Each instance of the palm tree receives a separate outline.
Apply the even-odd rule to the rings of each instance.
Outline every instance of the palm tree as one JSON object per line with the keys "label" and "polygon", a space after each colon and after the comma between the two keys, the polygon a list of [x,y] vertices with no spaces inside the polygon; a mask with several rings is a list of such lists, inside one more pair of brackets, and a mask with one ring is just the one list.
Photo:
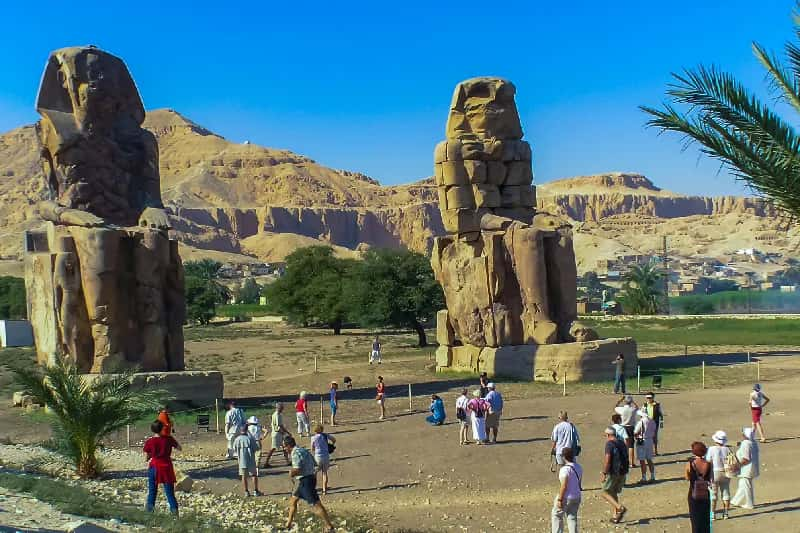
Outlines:
{"label": "palm tree", "polygon": [[653,315],[659,312],[659,304],[663,298],[663,291],[662,274],[653,263],[647,263],[640,265],[634,265],[626,275],[621,297],[623,308],[627,314],[636,314]]}
{"label": "palm tree", "polygon": [[134,422],[151,413],[155,413],[166,398],[164,391],[152,389],[136,389],[132,387],[133,370],[111,375],[98,375],[91,381],[83,379],[76,366],[66,362],[60,362],[52,366],[28,368],[24,367],[12,367],[16,380],[40,403],[47,406],[54,416],[53,431],[68,456],[73,460],[78,475],[85,478],[97,477],[99,472],[96,451],[102,439],[112,432]]}
{"label": "palm tree", "polygon": [[[667,94],[671,102],[663,104],[663,108],[640,107],[652,117],[646,124],[663,130],[684,134],[687,146],[695,141],[702,145],[701,152],[721,161],[737,179],[743,180],[754,191],[793,217],[800,214],[800,140],[793,126],[757,98],[730,74],[713,67],[700,66],[695,69],[672,75],[675,81],[668,86]],[[752,44],[754,53],[764,68],[772,90],[796,112],[800,112],[800,46],[788,41],[785,45],[786,65],[756,42]],[[800,15],[794,14],[796,39],[800,40]]]}

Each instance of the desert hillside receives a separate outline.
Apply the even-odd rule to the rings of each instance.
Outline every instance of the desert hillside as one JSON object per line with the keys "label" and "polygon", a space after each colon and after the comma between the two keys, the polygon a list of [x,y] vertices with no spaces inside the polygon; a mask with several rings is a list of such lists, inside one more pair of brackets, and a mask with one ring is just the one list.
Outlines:
{"label": "desert hillside", "polygon": [[[405,247],[427,252],[433,237],[443,231],[432,180],[427,179],[403,186],[383,186],[364,174],[332,169],[291,151],[230,142],[172,110],[149,111],[144,126],[155,134],[159,143],[163,198],[171,213],[176,235],[182,241],[185,258],[212,256],[227,261],[279,261],[298,246],[323,242],[335,245],[340,255],[370,247]],[[564,179],[537,185],[539,208],[570,218],[576,226],[576,249],[580,271],[593,269],[598,260],[631,253],[650,253],[660,248],[663,235],[669,236],[676,255],[725,257],[737,248],[752,247],[779,253],[794,253],[800,241],[769,207],[752,198],[687,196],[661,189],[643,175],[617,172]],[[24,126],[0,136],[0,254],[10,263],[0,267],[12,273],[22,249],[21,231],[39,224],[33,207],[46,194],[38,160],[38,146],[33,126]]]}

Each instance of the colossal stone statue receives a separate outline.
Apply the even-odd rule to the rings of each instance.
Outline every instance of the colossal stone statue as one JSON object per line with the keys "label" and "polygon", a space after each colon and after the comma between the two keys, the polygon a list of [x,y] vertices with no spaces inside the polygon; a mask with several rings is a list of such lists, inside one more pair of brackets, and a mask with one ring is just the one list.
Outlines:
{"label": "colossal stone statue", "polygon": [[42,79],[36,107],[42,118],[37,126],[41,147],[42,163],[51,198],[38,206],[41,217],[48,222],[45,232],[29,232],[26,241],[26,287],[40,364],[52,362],[58,356],[74,361],[82,371],[96,373],[134,365],[146,371],[183,370],[183,328],[185,309],[183,297],[183,270],[176,241],[168,239],[169,222],[161,202],[157,144],[153,135],[141,127],[145,117],[144,107],[130,73],[122,60],[93,46],[64,48],[51,53]]}
{"label": "colossal stone statue", "polygon": [[[443,287],[448,308],[437,315],[439,348],[437,366],[476,370],[491,367],[489,361],[499,361],[496,348],[528,346],[524,351],[533,359],[537,346],[571,343],[597,338],[596,334],[576,323],[576,287],[577,277],[571,227],[556,217],[535,211],[536,199],[531,162],[531,147],[523,138],[523,134],[515,102],[515,87],[511,82],[496,78],[475,78],[460,83],[455,89],[446,128],[446,140],[439,143],[434,150],[435,178],[443,224],[449,235],[436,238],[432,254],[432,264],[436,277]],[[510,373],[528,373],[528,369],[518,368]],[[580,339],[572,335],[580,330]]]}

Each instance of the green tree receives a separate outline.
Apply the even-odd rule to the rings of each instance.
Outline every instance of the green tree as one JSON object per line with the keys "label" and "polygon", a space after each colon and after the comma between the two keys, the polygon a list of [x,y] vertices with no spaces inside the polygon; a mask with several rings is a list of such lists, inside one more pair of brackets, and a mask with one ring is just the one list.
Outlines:
{"label": "green tree", "polygon": [[185,276],[185,294],[187,314],[187,319],[204,325],[208,324],[215,315],[216,306],[224,301],[221,296],[217,286],[213,281],[193,276]]}
{"label": "green tree", "polygon": [[626,275],[620,298],[624,309],[627,314],[638,314],[653,315],[658,313],[660,303],[663,299],[663,289],[662,274],[653,263],[647,263],[640,265],[634,265]]}
{"label": "green tree", "polygon": [[430,262],[426,256],[411,251],[383,249],[367,252],[363,261],[355,266],[353,273],[350,277],[347,289],[352,318],[361,325],[374,327],[381,326],[389,326],[413,329],[418,335],[418,343],[420,347],[427,346],[427,340],[423,324],[432,319],[436,312],[445,306],[442,289],[434,277]]}
{"label": "green tree", "polygon": [[684,313],[692,315],[698,315],[713,314],[714,310],[714,304],[708,296],[694,296],[684,300],[681,305]]}
{"label": "green tree", "polygon": [[0,319],[25,319],[27,314],[26,296],[24,279],[10,276],[0,276]]}
{"label": "green tree", "polygon": [[331,247],[325,246],[312,246],[298,249],[286,257],[286,273],[263,290],[272,308],[285,316],[291,322],[301,324],[306,327],[312,325],[326,325],[333,329],[334,334],[340,334],[347,312],[343,289],[347,275],[355,261],[336,258]]}
{"label": "green tree", "polygon": [[246,304],[258,304],[262,289],[255,280],[251,278],[247,278],[238,290],[237,299],[237,303]]}
{"label": "green tree", "polygon": [[[800,140],[791,122],[780,117],[775,110],[763,103],[733,76],[714,67],[699,67],[673,75],[674,81],[667,89],[668,102],[660,109],[645,107],[640,108],[653,117],[647,124],[665,131],[673,131],[684,135],[688,144],[695,141],[701,145],[701,152],[721,161],[737,179],[743,180],[756,192],[793,216],[800,216]],[[800,112],[800,47],[792,41],[785,44],[786,64],[759,44],[753,43],[754,54],[765,70],[767,79],[776,96],[796,112]],[[800,40],[800,19],[795,13],[795,37]]]}
{"label": "green tree", "polygon": [[131,386],[134,369],[115,374],[99,375],[87,383],[78,372],[77,366],[62,361],[55,365],[46,367],[15,366],[11,367],[17,382],[40,403],[47,406],[54,415],[53,432],[73,461],[78,475],[85,478],[97,477],[99,468],[96,453],[102,439],[111,433],[148,415],[155,413],[166,398],[164,391],[153,389],[136,389]]}
{"label": "green tree", "polygon": [[219,271],[223,265],[220,262],[209,259],[203,259],[196,261],[188,261],[184,263],[184,271],[186,276],[191,276],[208,280],[213,280],[219,278]]}

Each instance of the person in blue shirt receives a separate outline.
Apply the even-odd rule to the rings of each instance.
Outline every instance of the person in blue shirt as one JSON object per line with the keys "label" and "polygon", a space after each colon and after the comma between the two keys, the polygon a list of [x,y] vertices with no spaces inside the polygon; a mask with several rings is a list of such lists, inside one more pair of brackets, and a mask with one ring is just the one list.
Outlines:
{"label": "person in blue shirt", "polygon": [[497,439],[501,416],[503,409],[503,399],[501,394],[496,389],[496,385],[491,381],[487,386],[489,391],[485,398],[485,399],[489,404],[489,411],[486,416],[486,421],[487,435],[491,443],[497,443]]}
{"label": "person in blue shirt", "polygon": [[336,417],[339,403],[338,398],[338,382],[332,381],[330,388],[330,399],[329,403],[331,411],[330,423],[331,427],[336,425]]}
{"label": "person in blue shirt", "polygon": [[444,404],[441,398],[438,395],[434,394],[431,397],[432,403],[431,401],[430,411],[433,413],[425,419],[430,425],[443,425],[446,417],[445,411]]}

